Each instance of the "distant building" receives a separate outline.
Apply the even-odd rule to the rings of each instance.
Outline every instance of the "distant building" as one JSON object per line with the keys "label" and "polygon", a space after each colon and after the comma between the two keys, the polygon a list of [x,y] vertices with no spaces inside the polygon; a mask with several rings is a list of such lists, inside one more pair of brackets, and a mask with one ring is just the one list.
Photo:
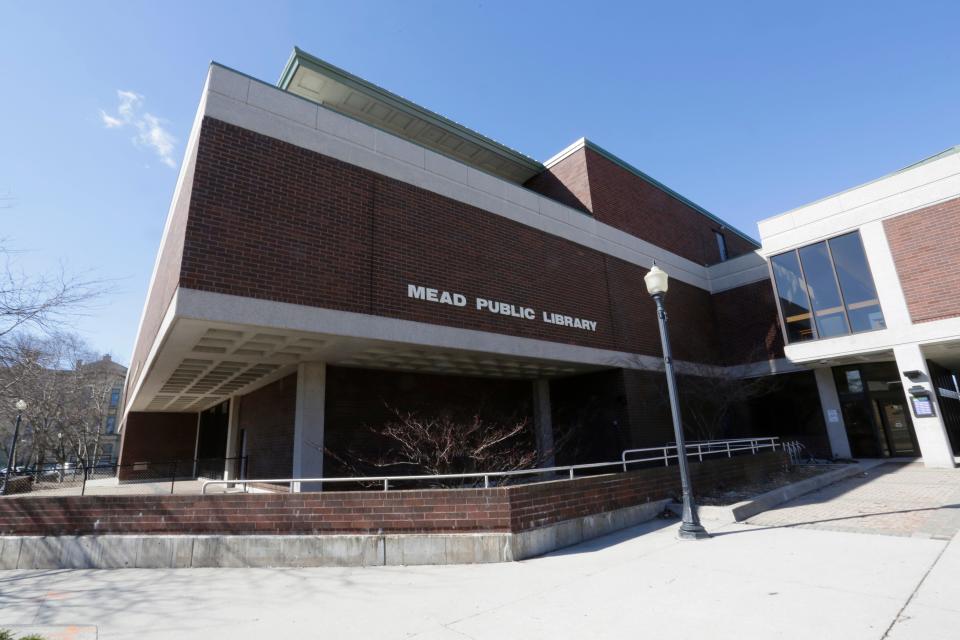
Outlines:
{"label": "distant building", "polygon": [[98,393],[102,393],[103,397],[94,400],[102,405],[104,414],[99,437],[94,440],[96,452],[91,452],[89,458],[98,464],[115,462],[119,459],[120,447],[120,421],[122,414],[122,399],[123,385],[127,372],[127,368],[113,361],[110,355],[104,355],[101,360],[83,364],[85,370],[92,370],[96,372],[99,382],[96,387]]}

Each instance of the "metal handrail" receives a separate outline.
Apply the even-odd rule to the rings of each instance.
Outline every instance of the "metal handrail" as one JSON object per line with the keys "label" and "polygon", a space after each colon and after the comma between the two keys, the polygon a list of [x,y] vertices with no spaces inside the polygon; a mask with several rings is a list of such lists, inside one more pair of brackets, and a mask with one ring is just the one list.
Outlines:
{"label": "metal handrail", "polygon": [[[382,483],[384,491],[390,491],[390,481],[423,481],[457,479],[483,479],[485,489],[490,487],[490,479],[526,475],[536,475],[566,473],[569,480],[574,479],[576,470],[609,467],[622,467],[625,472],[628,465],[657,461],[663,461],[667,467],[670,459],[678,459],[679,455],[675,444],[666,446],[624,450],[621,456],[621,460],[616,462],[586,463],[582,464],[495,472],[482,472],[455,474],[406,475],[345,477],[296,478],[243,479],[227,480],[204,480],[201,487],[201,494],[206,495],[208,485],[242,485],[245,492],[250,484],[290,484],[289,493],[297,492],[301,484],[319,484],[321,491],[323,484],[336,483],[358,483],[363,482]],[[740,441],[708,441],[688,444],[687,458],[697,455],[702,462],[703,456],[723,452],[731,456],[733,452],[750,450],[755,454],[762,448],[777,449],[779,438],[755,438],[742,440],[754,443],[766,442],[766,444],[752,444],[748,446],[729,446]],[[660,451],[661,455],[651,457],[626,459],[627,454]],[[723,443],[727,446],[722,449],[703,451],[702,447],[706,442]],[[688,450],[700,447],[695,453]],[[671,448],[675,453],[670,454]]]}
{"label": "metal handrail", "polygon": [[[774,452],[779,445],[779,437],[759,437],[757,438],[744,438],[720,440],[712,440],[692,441],[686,443],[686,454],[688,458],[696,455],[699,461],[703,461],[703,456],[720,453],[725,453],[729,459],[734,452],[750,450],[753,456],[762,449],[769,448]],[[627,463],[634,461],[627,459],[628,454],[644,452],[652,449],[629,449],[622,452],[621,459],[625,472]],[[661,448],[664,453],[663,457],[665,465],[669,465],[669,458],[678,459],[678,453],[668,457],[667,453],[668,449],[676,450],[677,444],[673,443]]]}

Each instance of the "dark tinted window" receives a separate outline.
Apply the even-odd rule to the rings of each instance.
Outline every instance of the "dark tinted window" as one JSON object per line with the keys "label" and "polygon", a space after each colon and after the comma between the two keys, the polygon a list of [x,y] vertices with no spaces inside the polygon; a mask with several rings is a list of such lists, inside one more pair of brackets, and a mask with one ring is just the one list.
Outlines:
{"label": "dark tinted window", "polygon": [[781,311],[786,329],[788,341],[795,342],[814,338],[811,321],[809,302],[797,257],[796,252],[789,252],[771,258],[772,267]]}
{"label": "dark tinted window", "polygon": [[885,328],[885,323],[870,270],[859,233],[856,232],[831,239],[829,243],[837,275],[846,305],[852,332],[866,331]]}
{"label": "dark tinted window", "polygon": [[826,243],[822,242],[799,249],[799,254],[815,316],[818,337],[825,338],[848,334],[848,330],[842,301],[828,253]]}
{"label": "dark tinted window", "polygon": [[771,262],[781,315],[786,329],[788,343],[815,338],[826,338],[885,328],[885,323],[859,232],[854,232],[772,257]]}

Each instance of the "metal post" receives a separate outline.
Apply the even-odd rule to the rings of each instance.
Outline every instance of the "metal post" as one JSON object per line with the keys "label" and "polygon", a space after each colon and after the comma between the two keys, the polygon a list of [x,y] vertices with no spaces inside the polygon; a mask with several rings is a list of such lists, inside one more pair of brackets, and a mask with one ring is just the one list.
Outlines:
{"label": "metal post", "polygon": [[22,412],[18,412],[15,424],[15,428],[13,436],[13,440],[9,451],[8,460],[4,476],[2,489],[0,489],[0,495],[6,495],[8,490],[8,480],[12,472],[12,469],[15,463],[15,455],[20,425],[21,424]]}
{"label": "metal post", "polygon": [[175,460],[173,463],[173,470],[171,476],[171,482],[170,495],[174,494],[174,488],[176,476],[177,467],[177,463]]}
{"label": "metal post", "polygon": [[708,537],[708,533],[700,523],[697,513],[690,482],[684,435],[680,418],[674,370],[667,326],[667,317],[663,302],[664,294],[660,293],[653,296],[656,303],[670,404],[678,453],[678,460],[680,469],[683,505],[682,510],[682,522],[679,532],[680,539],[700,539]]}

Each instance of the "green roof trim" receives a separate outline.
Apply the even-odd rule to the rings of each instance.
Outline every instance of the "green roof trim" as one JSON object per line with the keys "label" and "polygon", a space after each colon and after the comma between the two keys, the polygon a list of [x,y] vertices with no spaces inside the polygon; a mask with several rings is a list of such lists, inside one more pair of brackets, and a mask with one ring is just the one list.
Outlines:
{"label": "green roof trim", "polygon": [[652,185],[717,223],[722,229],[731,231],[757,248],[761,247],[760,242],[710,212],[704,208],[642,171],[603,148],[584,137],[583,145]]}
{"label": "green roof trim", "polygon": [[287,90],[289,85],[298,69],[302,66],[329,77],[364,94],[370,95],[414,116],[426,120],[439,127],[509,159],[534,171],[541,172],[545,169],[543,164],[524,154],[400,96],[361,78],[304,51],[298,47],[295,47],[277,83],[280,89]]}

